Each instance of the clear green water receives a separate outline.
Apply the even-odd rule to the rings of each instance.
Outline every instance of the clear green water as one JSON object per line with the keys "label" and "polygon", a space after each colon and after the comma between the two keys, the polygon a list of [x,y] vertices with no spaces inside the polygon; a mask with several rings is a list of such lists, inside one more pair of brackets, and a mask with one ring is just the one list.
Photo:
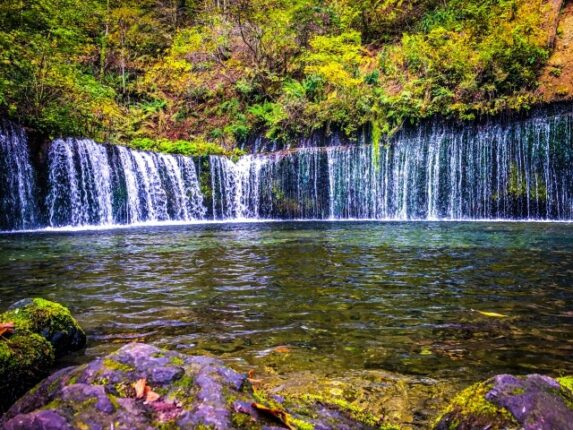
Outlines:
{"label": "clear green water", "polygon": [[[77,362],[116,348],[120,343],[140,340],[192,353],[207,353],[222,357],[240,368],[265,367],[283,373],[308,370],[334,377],[353,371],[383,370],[417,377],[444,378],[466,383],[500,372],[524,373],[539,372],[556,375],[573,371],[573,224],[556,223],[336,222],[286,222],[280,223],[218,224],[155,227],[85,232],[42,232],[0,235],[0,311],[21,298],[40,296],[68,305],[87,330],[90,344],[85,356],[74,357]],[[508,315],[505,319],[481,315],[478,310]]]}

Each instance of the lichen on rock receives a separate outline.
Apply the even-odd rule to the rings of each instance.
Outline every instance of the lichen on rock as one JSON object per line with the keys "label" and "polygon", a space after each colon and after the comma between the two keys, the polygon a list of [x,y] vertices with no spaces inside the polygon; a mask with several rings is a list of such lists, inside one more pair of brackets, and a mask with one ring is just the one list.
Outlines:
{"label": "lichen on rock", "polygon": [[543,375],[532,374],[526,376],[498,375],[486,381],[475,384],[467,388],[457,395],[437,420],[434,429],[439,430],[471,430],[475,429],[504,430],[516,429],[531,430],[549,430],[570,428],[573,421],[573,392],[569,387],[570,380],[562,377],[562,382]]}
{"label": "lichen on rock", "polygon": [[[218,359],[201,356],[187,356],[174,351],[165,351],[146,344],[133,343],[125,346],[114,353],[81,366],[64,369],[46,379],[12,406],[0,421],[0,427],[9,430],[24,430],[34,421],[37,429],[48,429],[51,424],[71,429],[98,428],[161,429],[184,428],[225,430],[230,429],[275,429],[288,428],[301,430],[322,429],[372,429],[380,427],[351,416],[337,406],[319,402],[310,402],[300,405],[262,392],[252,386],[247,377],[227,367]],[[155,395],[151,398],[139,395],[137,388],[141,380]]]}

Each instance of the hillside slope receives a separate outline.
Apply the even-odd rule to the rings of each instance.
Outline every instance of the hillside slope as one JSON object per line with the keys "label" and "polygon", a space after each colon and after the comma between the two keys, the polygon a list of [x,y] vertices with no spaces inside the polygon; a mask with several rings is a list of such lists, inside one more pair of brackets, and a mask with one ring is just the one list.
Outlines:
{"label": "hillside slope", "polygon": [[557,19],[557,28],[554,47],[545,67],[544,67],[539,79],[539,90],[544,102],[551,102],[565,100],[570,100],[573,96],[573,2],[566,2],[563,6]]}
{"label": "hillside slope", "polygon": [[[36,0],[32,2],[5,2],[0,5],[0,111],[46,136],[79,135],[125,143],[138,148],[187,154],[228,153],[248,136],[261,133],[271,139],[284,139],[322,129],[339,129],[351,136],[364,125],[370,127],[375,138],[393,134],[405,124],[438,115],[463,121],[504,111],[526,109],[535,104],[571,97],[571,4],[567,4],[559,15],[563,0],[414,0],[408,3],[401,0],[204,0],[87,0],[79,4],[72,0]],[[555,41],[551,37],[560,21]]]}

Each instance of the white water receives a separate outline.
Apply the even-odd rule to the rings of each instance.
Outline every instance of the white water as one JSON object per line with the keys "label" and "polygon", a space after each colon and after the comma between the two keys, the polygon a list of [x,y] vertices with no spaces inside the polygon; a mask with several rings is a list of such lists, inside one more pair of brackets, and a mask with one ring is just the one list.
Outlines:
{"label": "white water", "polygon": [[569,116],[528,120],[508,126],[493,125],[455,130],[437,125],[428,130],[420,128],[417,134],[402,134],[391,145],[381,147],[377,157],[371,145],[354,145],[304,149],[267,155],[253,155],[243,158],[237,163],[212,156],[211,169],[213,178],[224,178],[214,182],[213,205],[221,204],[224,210],[215,212],[215,218],[253,217],[266,218],[300,218],[426,220],[448,219],[453,220],[476,219],[546,219],[567,220],[573,218],[573,122]]}
{"label": "white water", "polygon": [[23,130],[8,123],[4,124],[0,123],[0,230],[13,228],[24,229],[32,227],[36,225],[37,206],[34,194],[36,186],[36,179],[32,167],[27,139]]}
{"label": "white water", "polygon": [[121,223],[134,223],[168,221],[188,221],[204,218],[205,211],[193,160],[185,157],[136,151],[123,147],[97,144],[90,140],[65,139],[53,141],[48,154],[49,178],[49,190],[47,198],[49,217],[48,225],[53,227],[60,226],[109,225]]}
{"label": "white water", "polygon": [[160,223],[191,223],[210,220],[244,221],[289,219],[312,220],[573,220],[573,121],[571,113],[562,113],[520,121],[454,128],[438,124],[399,134],[390,144],[381,146],[377,155],[371,145],[339,145],[340,141],[333,139],[334,146],[301,148],[296,150],[242,156],[237,162],[224,157],[212,156],[207,160],[197,160],[187,157],[138,151],[119,146],[101,145],[86,139],[55,140],[50,146],[46,163],[47,179],[43,211],[36,203],[42,193],[37,189],[24,132],[8,126],[1,129],[0,205],[3,209],[0,219],[0,229],[26,229],[38,227],[71,228],[88,226],[149,225]]}

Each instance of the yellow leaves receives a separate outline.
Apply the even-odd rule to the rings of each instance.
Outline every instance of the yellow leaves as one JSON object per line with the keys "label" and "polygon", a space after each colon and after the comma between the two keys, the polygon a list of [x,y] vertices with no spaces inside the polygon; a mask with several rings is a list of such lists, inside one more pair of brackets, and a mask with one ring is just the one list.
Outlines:
{"label": "yellow leaves", "polygon": [[360,67],[366,65],[366,52],[361,46],[360,33],[353,31],[349,31],[336,36],[326,35],[315,36],[310,42],[311,48],[307,54],[303,56],[302,61],[304,65],[304,70],[307,75],[317,75],[322,77],[327,82],[340,87],[350,87],[358,85],[362,82],[360,75]]}
{"label": "yellow leaves", "polygon": [[184,56],[196,51],[204,51],[210,48],[204,44],[204,37],[205,33],[203,29],[195,28],[187,28],[178,32],[171,48],[171,55],[175,57],[180,56]]}

